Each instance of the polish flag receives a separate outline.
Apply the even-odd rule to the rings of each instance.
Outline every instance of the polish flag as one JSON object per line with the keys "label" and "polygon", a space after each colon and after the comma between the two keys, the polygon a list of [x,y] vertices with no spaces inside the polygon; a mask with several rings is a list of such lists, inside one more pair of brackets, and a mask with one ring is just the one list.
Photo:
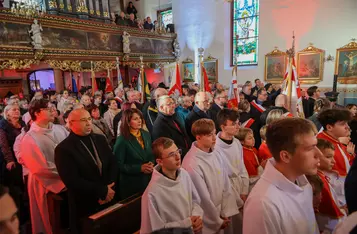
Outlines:
{"label": "polish flag", "polygon": [[175,77],[172,77],[172,78],[168,95],[175,94],[177,96],[178,96],[182,95],[181,78],[180,79],[179,65],[180,64],[176,63],[175,73]]}
{"label": "polish flag", "polygon": [[209,86],[209,82],[206,70],[202,64],[202,69],[204,81],[203,80],[204,90],[206,92],[211,92],[211,90]]}

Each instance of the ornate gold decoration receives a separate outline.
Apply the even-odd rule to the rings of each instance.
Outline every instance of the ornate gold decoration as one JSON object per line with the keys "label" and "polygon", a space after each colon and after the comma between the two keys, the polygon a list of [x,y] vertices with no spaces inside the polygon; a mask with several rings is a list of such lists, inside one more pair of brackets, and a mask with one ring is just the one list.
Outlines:
{"label": "ornate gold decoration", "polygon": [[70,3],[68,6],[67,4],[68,11],[72,11],[72,7]]}
{"label": "ornate gold decoration", "polygon": [[[45,62],[50,66],[55,69],[59,69],[63,71],[85,72],[88,72],[92,70],[90,69],[86,69],[82,67],[82,63],[84,62],[88,62],[90,61],[70,60],[46,60]],[[114,61],[93,61],[93,69],[95,72],[102,71],[106,71],[109,69],[116,69],[116,62]]]}
{"label": "ornate gold decoration", "polygon": [[53,0],[50,0],[49,3],[49,7],[52,8],[57,8],[57,2]]}
{"label": "ornate gold decoration", "polygon": [[182,63],[193,63],[194,62],[191,58],[187,57]]}
{"label": "ornate gold decoration", "polygon": [[107,12],[103,12],[104,17],[109,17],[109,13]]}
{"label": "ornate gold decoration", "polygon": [[82,5],[83,6],[77,6],[77,12],[87,13],[88,12],[88,8],[86,6]]}
{"label": "ornate gold decoration", "polygon": [[[356,66],[357,62],[353,63],[354,59],[357,57],[357,46],[356,39],[352,37],[351,42],[336,50],[336,54],[335,69],[335,74],[339,75],[338,76],[338,82],[344,84],[357,84],[357,73],[356,73],[352,71],[351,73],[351,67]],[[344,61],[340,61],[341,55],[343,60]]]}
{"label": "ornate gold decoration", "polygon": [[42,60],[44,56],[43,50],[36,50],[34,54],[34,56],[35,60]]}
{"label": "ornate gold decoration", "polygon": [[218,59],[214,57],[213,56],[212,57],[210,53],[209,55],[205,60],[205,61],[216,60]]}
{"label": "ornate gold decoration", "polygon": [[100,10],[97,10],[96,13],[97,17],[98,16],[102,15],[100,14]]}
{"label": "ornate gold decoration", "polygon": [[62,1],[60,4],[60,9],[62,9],[63,11],[64,7],[64,3]]}
{"label": "ornate gold decoration", "polygon": [[92,8],[90,11],[91,16],[92,15],[94,15],[94,10]]}
{"label": "ornate gold decoration", "polygon": [[14,69],[12,70],[19,69],[23,69],[30,68],[31,65],[37,62],[36,60],[32,59],[0,59],[0,70],[7,69]]}
{"label": "ornate gold decoration", "polygon": [[[265,55],[265,69],[264,80],[271,83],[281,83],[284,78],[286,67],[287,57],[287,53],[282,51],[277,48],[279,47],[274,47],[274,50],[270,52]],[[275,74],[273,73],[269,70],[273,68],[270,66],[277,66],[273,69],[275,69],[279,70],[274,72],[279,74]],[[276,61],[278,61],[278,64],[276,64]],[[279,63],[280,61],[280,65],[279,67]],[[273,64],[270,63],[274,62],[273,63]]]}
{"label": "ornate gold decoration", "polygon": [[[321,49],[317,48],[311,43],[309,43],[309,46],[302,50],[297,53],[297,71],[300,83],[302,83],[315,84],[323,80],[324,63],[325,51]],[[311,57],[304,60],[304,64],[302,64],[302,57],[306,57],[310,56]],[[310,62],[315,62],[315,64],[311,64],[317,66],[319,67],[312,67],[307,63],[312,63]],[[316,59],[316,54],[318,57],[317,61]],[[317,74],[313,74],[317,72],[319,73]]]}
{"label": "ornate gold decoration", "polygon": [[125,54],[123,57],[123,61],[128,61],[129,59],[129,54]]}

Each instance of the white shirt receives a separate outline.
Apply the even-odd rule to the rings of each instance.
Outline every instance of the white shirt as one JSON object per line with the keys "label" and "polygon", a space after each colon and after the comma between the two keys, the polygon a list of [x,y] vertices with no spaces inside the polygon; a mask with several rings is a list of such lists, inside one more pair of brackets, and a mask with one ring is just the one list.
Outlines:
{"label": "white shirt", "polygon": [[251,192],[245,204],[243,220],[243,234],[318,234],[319,232],[317,225],[312,202],[313,198],[312,188],[305,176],[299,176],[296,182],[300,185],[291,182],[281,173],[275,167],[275,159],[268,160],[264,171],[260,179]]}
{"label": "white shirt", "polygon": [[170,228],[190,228],[192,225],[190,216],[203,216],[203,211],[199,205],[200,201],[198,194],[188,173],[183,169],[179,169],[177,178],[174,180],[168,178],[159,172],[161,168],[159,164],[154,168],[151,180],[142,197],[141,227],[140,232],[141,234],[151,233],[158,230]]}

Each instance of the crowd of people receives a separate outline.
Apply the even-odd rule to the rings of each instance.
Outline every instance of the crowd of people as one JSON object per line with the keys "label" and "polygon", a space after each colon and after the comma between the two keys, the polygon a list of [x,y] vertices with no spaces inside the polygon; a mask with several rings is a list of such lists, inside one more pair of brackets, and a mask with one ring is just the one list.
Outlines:
{"label": "crowd of people", "polygon": [[46,195],[53,193],[68,201],[69,217],[69,228],[72,233],[81,233],[81,219],[137,194],[142,194],[140,233],[272,233],[276,234],[327,233],[343,233],[351,220],[356,222],[357,200],[357,179],[356,142],[357,106],[349,103],[346,107],[338,106],[336,93],[326,93],[326,97],[320,97],[320,90],[316,85],[308,88],[303,103],[306,118],[298,118],[288,111],[288,97],[281,93],[280,85],[266,84],[257,79],[254,86],[248,81],[240,89],[238,107],[228,108],[228,91],[220,83],[210,84],[211,92],[201,92],[196,84],[182,84],[182,95],[168,95],[168,89],[162,84],[151,83],[151,99],[142,102],[141,93],[128,86],[117,88],[112,92],[92,91],[91,86],[76,94],[64,89],[60,94],[38,92],[28,101],[20,94],[5,98],[1,111],[0,130],[0,203],[1,207],[0,226],[10,233],[17,233],[19,222],[22,229],[30,222],[33,233],[53,233]]}

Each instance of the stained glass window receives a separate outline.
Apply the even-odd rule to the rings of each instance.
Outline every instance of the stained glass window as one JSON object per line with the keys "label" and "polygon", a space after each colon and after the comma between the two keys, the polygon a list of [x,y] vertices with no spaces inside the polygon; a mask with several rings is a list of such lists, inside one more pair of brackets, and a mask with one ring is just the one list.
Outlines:
{"label": "stained glass window", "polygon": [[235,65],[237,64],[237,54],[238,56],[238,65],[258,65],[258,46],[259,24],[259,0],[234,0],[232,4],[233,4],[233,9],[232,38],[233,36],[232,43],[233,41],[232,50],[232,64]]}
{"label": "stained glass window", "polygon": [[162,20],[165,27],[166,29],[167,24],[172,24],[173,22],[173,16],[172,9],[171,9],[169,10],[168,10],[160,12],[160,13],[162,16]]}

